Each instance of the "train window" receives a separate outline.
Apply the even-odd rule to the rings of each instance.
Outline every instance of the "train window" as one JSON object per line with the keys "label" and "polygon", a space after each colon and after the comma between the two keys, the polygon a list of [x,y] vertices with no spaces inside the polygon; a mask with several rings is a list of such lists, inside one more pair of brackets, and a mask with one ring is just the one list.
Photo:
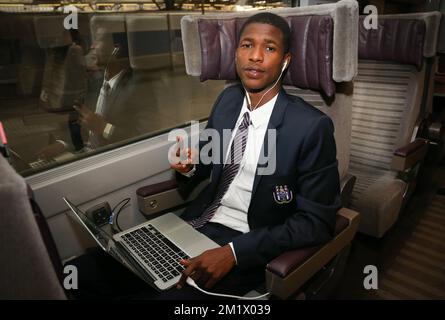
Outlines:
{"label": "train window", "polygon": [[[200,14],[204,11],[221,10],[248,10],[260,8],[270,2],[252,2],[250,6],[237,6],[235,1],[222,1],[193,1],[165,1],[162,5],[137,1],[132,4],[78,5],[75,10],[65,11],[56,5],[18,4],[0,4],[0,118],[8,138],[12,163],[18,172],[26,176],[72,161],[156,135],[195,120],[202,120],[208,117],[211,106],[224,85],[222,81],[208,81],[201,83],[198,78],[186,75],[180,29],[180,19],[187,14]],[[289,4],[273,2],[272,6],[285,6]],[[162,11],[167,6],[176,11]]]}

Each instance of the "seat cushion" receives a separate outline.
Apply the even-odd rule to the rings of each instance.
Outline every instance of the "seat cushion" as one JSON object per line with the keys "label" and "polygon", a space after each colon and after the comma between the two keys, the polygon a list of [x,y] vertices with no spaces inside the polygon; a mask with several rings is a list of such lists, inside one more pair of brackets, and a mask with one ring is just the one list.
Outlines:
{"label": "seat cushion", "polygon": [[375,171],[360,171],[355,168],[351,168],[349,173],[356,176],[357,180],[352,194],[351,203],[351,207],[362,214],[359,227],[360,232],[379,238],[383,236],[386,232],[397,220],[402,203],[404,192],[407,184],[401,180],[396,178],[394,172],[374,170]]}

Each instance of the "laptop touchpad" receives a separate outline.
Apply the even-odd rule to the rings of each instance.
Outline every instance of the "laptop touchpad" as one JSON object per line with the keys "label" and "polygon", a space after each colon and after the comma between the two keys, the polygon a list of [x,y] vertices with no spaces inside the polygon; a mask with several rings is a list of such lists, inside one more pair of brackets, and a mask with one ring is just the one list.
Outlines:
{"label": "laptop touchpad", "polygon": [[194,257],[200,254],[206,250],[219,247],[220,246],[204,235],[197,231],[187,223],[173,213],[169,213],[153,220],[153,225],[186,253],[191,257]]}

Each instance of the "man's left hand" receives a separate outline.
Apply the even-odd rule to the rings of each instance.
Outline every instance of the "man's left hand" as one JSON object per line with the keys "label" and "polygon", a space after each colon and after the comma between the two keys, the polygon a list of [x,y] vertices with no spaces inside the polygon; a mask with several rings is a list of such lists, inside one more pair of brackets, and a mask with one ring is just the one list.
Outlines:
{"label": "man's left hand", "polygon": [[230,245],[226,245],[219,248],[208,250],[196,257],[188,260],[181,260],[181,262],[186,268],[183,272],[183,274],[176,287],[179,289],[183,287],[189,275],[199,286],[203,286],[206,288],[211,288],[231,270],[235,265],[235,259]]}

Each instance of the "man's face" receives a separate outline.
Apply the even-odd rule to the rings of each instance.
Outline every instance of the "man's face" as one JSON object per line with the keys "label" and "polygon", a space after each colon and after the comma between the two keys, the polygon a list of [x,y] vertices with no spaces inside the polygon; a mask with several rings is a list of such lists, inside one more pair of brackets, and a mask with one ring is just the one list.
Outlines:
{"label": "man's face", "polygon": [[95,42],[93,46],[94,53],[97,60],[97,65],[101,67],[105,67],[109,59],[114,48],[112,40],[110,34],[106,32],[105,28],[99,28],[96,33],[96,37]]}
{"label": "man's face", "polygon": [[290,58],[290,53],[284,54],[283,37],[281,30],[274,26],[262,23],[250,23],[244,30],[241,36],[236,53],[236,70],[246,90],[251,91],[261,91],[274,84],[280,75],[284,61]]}

